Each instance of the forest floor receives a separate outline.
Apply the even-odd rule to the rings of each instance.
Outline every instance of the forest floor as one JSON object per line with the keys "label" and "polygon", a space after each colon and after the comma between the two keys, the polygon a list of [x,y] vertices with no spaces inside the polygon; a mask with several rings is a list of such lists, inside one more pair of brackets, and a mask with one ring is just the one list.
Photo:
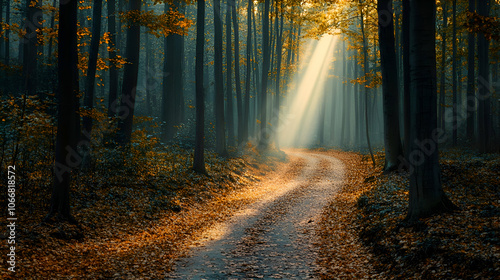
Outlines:
{"label": "forest floor", "polygon": [[[189,152],[175,146],[172,151],[156,154],[156,164],[163,162],[165,167],[141,176],[128,176],[127,166],[120,166],[122,172],[106,178],[95,175],[79,178],[72,195],[73,212],[81,227],[65,224],[40,224],[46,210],[36,206],[20,209],[19,219],[16,274],[0,271],[0,279],[153,279],[197,276],[212,271],[216,275],[231,275],[238,279],[311,277],[323,279],[433,279],[493,279],[500,275],[500,248],[499,235],[500,199],[499,195],[500,161],[497,155],[481,156],[462,150],[447,151],[441,155],[444,190],[461,211],[433,216],[410,226],[402,224],[407,206],[408,174],[382,175],[380,168],[372,168],[367,156],[358,153],[327,150],[289,150],[287,160],[283,153],[259,154],[250,148],[244,156],[224,160],[208,152],[207,167],[210,176],[196,174],[189,169]],[[383,153],[377,153],[377,167],[382,165]],[[2,250],[0,260],[5,263],[5,255]],[[217,259],[208,264],[205,257]],[[151,166],[144,166],[145,170],[152,170]]]}

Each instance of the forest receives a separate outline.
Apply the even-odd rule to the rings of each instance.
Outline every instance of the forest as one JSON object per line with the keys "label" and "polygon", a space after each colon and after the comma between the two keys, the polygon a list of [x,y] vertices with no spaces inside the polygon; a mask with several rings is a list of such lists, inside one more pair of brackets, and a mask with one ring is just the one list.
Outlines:
{"label": "forest", "polygon": [[4,213],[0,220],[2,279],[496,279],[500,278],[500,0],[142,0],[0,0],[0,174],[4,186],[0,201]]}

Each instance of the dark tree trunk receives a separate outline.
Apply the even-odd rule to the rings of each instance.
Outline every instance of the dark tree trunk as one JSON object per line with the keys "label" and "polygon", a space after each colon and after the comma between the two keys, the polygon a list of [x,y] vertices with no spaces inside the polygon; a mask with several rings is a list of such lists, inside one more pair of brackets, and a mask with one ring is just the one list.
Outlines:
{"label": "dark tree trunk", "polygon": [[[4,40],[3,38],[0,38],[0,57],[4,58],[5,57],[5,53],[4,48],[5,47]],[[3,22],[3,12],[4,0],[0,0],[0,22]],[[0,25],[0,34],[3,33],[3,25]]]}
{"label": "dark tree trunk", "polygon": [[[162,102],[162,119],[165,124],[162,135],[163,141],[167,141],[172,140],[176,132],[176,127],[180,124],[181,120],[179,116],[181,115],[181,101],[183,93],[182,84],[182,77],[183,41],[183,36],[176,34],[170,34],[165,39],[165,49],[164,72],[165,74],[163,79],[164,95]],[[172,5],[171,9],[179,9],[181,4],[179,0],[175,0]],[[165,14],[170,10],[169,4],[165,3]]]}
{"label": "dark tree trunk", "polygon": [[[120,118],[120,121],[118,127],[117,143],[123,146],[129,145],[131,141],[135,104],[138,74],[140,47],[140,27],[137,23],[131,22],[126,37],[126,52],[127,64],[125,65],[120,106],[118,114]],[[129,5],[129,11],[140,11],[141,7],[141,0],[130,0]]]}
{"label": "dark tree trunk", "polygon": [[445,106],[446,84],[446,68],[447,70],[446,63],[446,31],[448,19],[448,14],[447,9],[448,9],[446,0],[442,3],[443,7],[443,21],[442,32],[441,61],[441,68],[440,89],[439,93],[440,95],[438,111],[439,109],[439,118],[440,128],[445,132],[446,127],[444,115]]}
{"label": "dark tree trunk", "polygon": [[216,152],[222,156],[227,156],[226,144],[225,129],[224,106],[223,72],[223,58],[222,25],[220,5],[220,0],[214,0],[214,47],[215,51],[214,64],[215,88],[215,95],[214,108],[216,119]]}
{"label": "dark tree trunk", "polygon": [[[367,40],[364,28],[364,17],[363,8],[364,7],[360,6],[360,20],[361,30],[363,41],[364,67],[364,73],[365,79],[367,79],[369,70],[368,51]],[[365,118],[366,136],[368,148],[372,159],[373,166],[375,166],[375,162],[371,145],[369,133],[368,116],[368,99],[369,89],[366,81],[364,85]]]}
{"label": "dark tree trunk", "polygon": [[233,95],[232,88],[232,60],[231,27],[231,0],[228,0],[226,11],[226,114],[228,129],[228,146],[235,146],[234,117]]}
{"label": "dark tree trunk", "polygon": [[[4,60],[6,65],[10,65],[10,29],[7,29],[5,32],[5,53]],[[6,24],[10,24],[10,0],[7,0],[6,3],[7,3],[6,10],[6,15],[5,22]]]}
{"label": "dark tree trunk", "polygon": [[403,25],[402,29],[403,35],[403,80],[404,84],[403,89],[404,102],[403,100],[404,122],[404,150],[405,158],[407,161],[410,151],[410,85],[410,36],[409,32],[410,24],[410,0],[403,0]]}
{"label": "dark tree trunk", "polygon": [[393,70],[397,68],[397,62],[395,48],[394,30],[392,16],[392,7],[391,0],[379,0],[377,5],[379,18],[379,37],[382,77],[383,95],[384,129],[385,159],[384,172],[390,172],[398,169],[398,159],[403,156],[400,134],[399,113],[399,88],[398,83],[399,81],[398,72]]}
{"label": "dark tree trunk", "polygon": [[[53,43],[53,39],[54,38],[50,37],[48,45],[48,55],[50,60],[52,60],[54,57],[52,53]],[[56,12],[54,10],[51,14],[50,21],[50,29],[52,30],[54,29],[55,21],[55,16]],[[57,4],[56,0],[53,0],[53,2],[52,7],[56,7],[56,3]]]}
{"label": "dark tree trunk", "polygon": [[196,61],[195,72],[196,94],[196,134],[193,166],[193,170],[199,173],[206,174],[206,171],[204,157],[204,132],[205,110],[205,106],[203,82],[204,44],[205,39],[204,35],[205,31],[205,0],[197,0],[197,15],[196,24],[197,28],[196,41]]}
{"label": "dark tree trunk", "polygon": [[23,44],[23,63],[24,91],[29,95],[34,95],[36,90],[36,84],[37,54],[37,28],[40,27],[39,20],[43,20],[37,18],[38,12],[37,5],[31,5],[31,0],[26,0],[26,15],[24,31],[26,32],[21,40]]}
{"label": "dark tree trunk", "polygon": [[246,58],[246,66],[245,89],[245,96],[243,120],[242,139],[240,139],[244,142],[248,141],[249,131],[249,123],[250,117],[249,119],[250,109],[250,94],[251,72],[252,63],[251,59],[252,39],[251,40],[252,34],[252,15],[253,7],[252,5],[253,1],[248,1],[247,14],[247,35]]}
{"label": "dark tree trunk", "polygon": [[[475,34],[473,31],[469,31],[468,36],[468,60],[467,65],[468,69],[467,86],[467,120],[466,127],[467,125],[467,130],[466,134],[469,141],[474,141],[474,130],[475,132],[474,123],[474,111],[476,105],[475,92]],[[476,0],[469,0],[469,12],[474,13],[476,10]],[[472,22],[472,19],[469,20]]]}
{"label": "dark tree trunk", "polygon": [[[284,17],[284,3],[285,2],[281,1],[280,14],[280,23],[279,30],[277,35],[276,52],[277,58],[277,62],[276,69],[277,67],[276,84],[276,91],[275,110],[276,120],[274,125],[275,127],[275,146],[279,151],[279,143],[278,138],[277,129],[279,129],[280,101],[280,91],[281,75],[282,53],[282,48]],[[324,128],[324,113],[322,122]]]}
{"label": "dark tree trunk", "polygon": [[[97,63],[99,47],[100,39],[101,22],[102,6],[102,0],[94,0],[93,4],[92,29],[92,36],[88,63],[87,74],[85,81],[85,92],[84,105],[86,110],[92,110],[94,106],[94,97],[95,79]],[[89,115],[83,118],[83,128],[86,134],[91,136],[92,126],[92,119]]]}
{"label": "dark tree trunk", "polygon": [[345,40],[343,40],[342,49],[343,56],[342,63],[342,102],[343,104],[341,112],[342,112],[340,141],[341,145],[341,146],[345,147],[347,143],[346,142],[346,132],[348,124],[347,125],[346,118],[346,100],[348,92],[347,91],[349,82],[347,76],[347,50]]}
{"label": "dark tree trunk", "polygon": [[235,83],[237,103],[238,131],[238,144],[243,143],[243,123],[244,119],[243,117],[242,100],[242,96],[240,80],[240,67],[239,60],[240,62],[239,39],[239,28],[238,19],[236,11],[236,1],[232,0],[232,17],[234,33],[234,45],[235,51],[234,49],[235,57]]}
{"label": "dark tree trunk", "polygon": [[269,40],[269,12],[270,0],[265,0],[265,4],[263,18],[262,45],[263,51],[263,65],[262,69],[261,90],[261,117],[260,132],[259,147],[262,151],[268,148],[270,139],[270,135],[267,128],[267,91],[268,75],[270,59]]}
{"label": "dark tree trunk", "polygon": [[111,65],[109,71],[109,89],[108,112],[108,117],[115,117],[117,112],[116,111],[118,104],[118,74],[114,61],[117,55],[116,50],[116,34],[117,36],[116,26],[115,0],[107,0],[108,20],[108,31],[110,35],[110,42],[108,54],[110,60],[112,60]]}
{"label": "dark tree trunk", "polygon": [[442,190],[438,155],[438,143],[442,134],[437,133],[436,98],[437,94],[436,77],[435,23],[436,15],[436,4],[434,0],[411,0],[410,21],[410,55],[411,95],[411,128],[410,135],[411,152],[409,156],[410,173],[409,207],[406,219],[411,222],[423,217],[445,210],[449,210],[455,208]]}
{"label": "dark tree trunk", "polygon": [[452,17],[453,21],[453,33],[452,38],[453,36],[452,49],[452,79],[453,95],[452,100],[453,98],[452,117],[452,142],[453,146],[457,146],[457,133],[458,129],[457,122],[457,108],[458,110],[457,97],[458,92],[457,83],[458,85],[457,76],[457,25],[456,21],[457,5],[457,0],[453,0],[453,13]]}
{"label": "dark tree trunk", "polygon": [[[479,90],[477,99],[478,101],[478,115],[477,119],[478,125],[478,141],[479,151],[482,153],[492,152],[493,148],[493,142],[494,132],[492,123],[491,106],[491,96],[493,92],[493,87],[490,81],[489,48],[489,41],[484,34],[478,34],[478,67],[479,71],[478,76],[478,86]],[[489,16],[490,5],[489,0],[478,1],[478,14],[482,16]]]}
{"label": "dark tree trunk", "polygon": [[79,128],[77,124],[79,121],[78,112],[78,76],[77,63],[78,59],[77,54],[77,0],[60,1],[59,12],[59,21],[60,25],[58,33],[58,74],[59,78],[58,105],[57,131],[55,151],[55,159],[54,172],[55,176],[51,199],[51,204],[49,213],[45,220],[48,221],[55,217],[60,220],[64,220],[76,223],[70,212],[70,195],[71,176],[72,170],[80,164],[80,157],[76,151]]}

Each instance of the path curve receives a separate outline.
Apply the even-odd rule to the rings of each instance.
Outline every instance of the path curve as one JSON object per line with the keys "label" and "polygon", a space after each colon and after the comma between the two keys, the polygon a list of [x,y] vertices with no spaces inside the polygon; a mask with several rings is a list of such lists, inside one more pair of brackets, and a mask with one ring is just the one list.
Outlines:
{"label": "path curve", "polygon": [[258,184],[257,188],[267,188],[267,194],[263,199],[251,204],[238,212],[230,219],[213,227],[205,233],[203,241],[192,249],[191,256],[177,261],[173,271],[166,279],[314,279],[319,268],[315,263],[317,252],[315,231],[322,209],[341,187],[345,168],[341,161],[333,157],[309,151],[288,150],[290,161],[285,172],[272,176]]}

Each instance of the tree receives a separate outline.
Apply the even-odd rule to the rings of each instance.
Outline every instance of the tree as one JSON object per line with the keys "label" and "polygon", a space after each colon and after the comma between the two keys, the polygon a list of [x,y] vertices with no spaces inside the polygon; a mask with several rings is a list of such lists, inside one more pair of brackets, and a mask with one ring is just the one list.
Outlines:
{"label": "tree", "polygon": [[269,139],[270,135],[267,131],[267,87],[269,66],[270,62],[269,29],[269,11],[270,1],[266,0],[264,6],[262,40],[263,50],[263,63],[261,85],[261,102],[260,107],[261,115],[259,147],[262,151],[263,150],[267,149],[269,145]]}
{"label": "tree", "polygon": [[443,13],[442,37],[441,56],[441,72],[440,85],[440,89],[439,108],[438,106],[439,114],[440,128],[444,131],[446,127],[445,123],[444,112],[445,104],[446,82],[446,68],[447,70],[446,63],[446,30],[448,22],[447,5],[448,0],[444,0],[442,5]]}
{"label": "tree", "polygon": [[457,111],[458,107],[457,100],[458,100],[457,95],[458,95],[457,88],[457,82],[458,84],[457,77],[457,25],[456,21],[457,7],[457,0],[453,0],[453,5],[452,10],[453,8],[452,22],[453,26],[452,58],[453,62],[452,63],[452,83],[453,91],[452,124],[452,142],[455,147],[457,144],[457,133],[458,129],[457,120]]}
{"label": "tree", "polygon": [[379,0],[377,6],[379,18],[379,39],[382,75],[383,99],[384,121],[385,167],[384,172],[390,172],[398,169],[398,159],[403,156],[400,134],[399,115],[399,105],[398,72],[393,70],[397,68],[397,64],[395,48],[394,27],[392,16],[392,5],[390,0]]}
{"label": "tree", "polygon": [[60,1],[59,8],[58,57],[58,78],[59,87],[57,95],[58,100],[57,134],[56,138],[54,172],[55,176],[52,192],[50,211],[45,220],[48,221],[55,217],[58,219],[76,223],[70,212],[70,195],[71,175],[72,169],[78,166],[79,162],[79,156],[76,152],[77,148],[77,141],[79,133],[78,100],[78,74],[77,63],[78,59],[77,50],[77,0]]}
{"label": "tree", "polygon": [[[102,0],[94,0],[93,6],[92,27],[92,36],[90,48],[86,79],[85,80],[85,92],[84,105],[87,110],[93,109],[94,105],[94,99],[95,77],[97,64],[98,54],[100,39],[101,21],[102,7]],[[92,127],[92,118],[89,116],[85,116],[83,119],[83,128],[85,132],[89,135],[91,135]]]}
{"label": "tree", "polygon": [[234,120],[234,108],[233,104],[232,81],[232,60],[231,27],[231,0],[227,0],[226,13],[226,114],[228,130],[228,146],[235,146]]}
{"label": "tree", "polygon": [[403,99],[404,123],[404,149],[405,159],[407,162],[410,151],[410,96],[410,36],[409,32],[410,22],[410,0],[403,0],[403,18],[402,22],[403,52],[403,80],[404,84],[403,89],[403,93],[404,101]]}
{"label": "tree", "polygon": [[120,121],[118,127],[117,143],[121,144],[123,146],[130,144],[132,132],[136,93],[137,86],[140,46],[140,28],[139,23],[134,21],[133,18],[133,14],[139,14],[141,7],[141,0],[130,0],[129,5],[129,16],[132,16],[129,20],[129,29],[127,30],[126,43],[126,57],[128,62],[125,66],[119,112]]}
{"label": "tree", "polygon": [[203,73],[205,37],[204,38],[205,26],[205,4],[204,0],[197,0],[197,15],[196,54],[195,76],[196,90],[196,134],[193,166],[193,170],[199,173],[206,174],[206,171],[204,157],[204,135],[205,107],[204,94],[203,79],[204,73]]}
{"label": "tree", "polygon": [[247,35],[246,58],[246,66],[245,89],[245,98],[244,107],[245,107],[243,116],[244,120],[243,119],[242,137],[241,141],[245,142],[248,141],[249,129],[249,124],[250,102],[250,91],[251,75],[252,63],[251,59],[252,41],[252,21],[253,1],[248,1],[247,12]]}
{"label": "tree", "polygon": [[[369,70],[368,51],[368,44],[366,36],[365,29],[364,15],[363,8],[361,4],[361,0],[359,0],[360,23],[362,36],[363,40],[363,55],[364,61],[363,66],[365,79],[367,79]],[[373,165],[375,166],[375,161],[370,141],[369,133],[368,118],[368,96],[369,90],[367,82],[365,82],[364,87],[364,92],[365,98],[364,96],[365,108],[365,120],[366,136],[368,148],[370,153]]]}
{"label": "tree", "polygon": [[410,93],[411,111],[410,144],[411,151],[409,156],[410,172],[409,208],[406,219],[410,222],[441,211],[454,209],[455,207],[447,197],[444,192],[441,185],[441,177],[438,158],[438,143],[443,132],[437,129],[437,121],[436,106],[437,102],[435,33],[436,5],[435,0],[410,0],[410,66],[411,86]]}
{"label": "tree", "polygon": [[222,156],[227,156],[226,144],[225,129],[224,106],[223,78],[222,45],[222,26],[220,4],[220,0],[214,0],[214,53],[214,65],[215,87],[215,92],[214,109],[216,120],[216,152]]}
{"label": "tree", "polygon": [[[164,92],[164,96],[162,100],[162,119],[165,123],[162,135],[163,140],[166,141],[173,139],[177,127],[181,121],[180,117],[181,113],[181,102],[183,93],[182,82],[183,41],[183,36],[179,34],[174,33],[169,35],[164,39],[165,49],[164,72],[163,84]],[[180,0],[173,1],[172,7],[170,7],[168,3],[165,3],[165,13],[168,13],[169,9],[179,9],[181,5]]]}
{"label": "tree", "polygon": [[[469,30],[468,35],[468,60],[467,64],[468,68],[467,81],[467,108],[475,106],[475,33],[471,30]],[[467,113],[466,133],[469,140],[473,140],[474,136],[474,115],[470,110]],[[476,2],[475,0],[469,0],[469,12],[471,13],[475,12]],[[470,17],[468,21],[472,22],[472,17]]]}
{"label": "tree", "polygon": [[243,117],[242,100],[242,96],[240,78],[240,63],[239,65],[240,60],[239,41],[239,28],[238,19],[236,11],[236,1],[232,0],[231,7],[232,5],[232,17],[234,33],[234,42],[235,64],[235,84],[237,104],[237,114],[238,122],[237,120],[238,130],[238,144],[241,144],[243,140]]}
{"label": "tree", "polygon": [[118,74],[116,66],[113,62],[117,58],[116,43],[117,40],[116,35],[116,27],[115,0],[107,0],[108,24],[108,29],[110,41],[110,47],[108,50],[108,56],[111,61],[110,65],[109,74],[109,89],[108,112],[108,117],[115,117],[116,113],[116,109],[118,100]]}
{"label": "tree", "polygon": [[[479,90],[477,98],[478,102],[477,116],[478,140],[479,152],[484,153],[493,151],[493,142],[494,132],[492,123],[491,108],[491,97],[493,90],[490,82],[489,47],[489,40],[483,32],[478,35],[478,84]],[[478,5],[477,9],[480,16],[489,17],[490,0],[484,0],[482,1],[478,1]]]}

